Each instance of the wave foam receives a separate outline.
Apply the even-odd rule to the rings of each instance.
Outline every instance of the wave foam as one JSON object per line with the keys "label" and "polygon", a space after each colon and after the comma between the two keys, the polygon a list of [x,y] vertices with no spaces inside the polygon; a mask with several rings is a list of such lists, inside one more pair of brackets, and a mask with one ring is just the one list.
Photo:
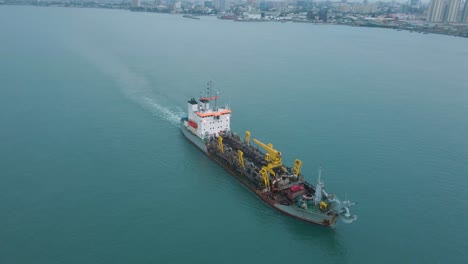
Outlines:
{"label": "wave foam", "polygon": [[118,85],[125,96],[150,112],[151,114],[169,122],[174,125],[178,125],[180,119],[184,114],[180,107],[173,105],[171,105],[165,93],[158,87],[153,87],[148,80],[140,74],[132,70],[126,65],[120,61],[117,57],[112,55],[108,50],[99,50],[94,46],[90,46],[85,44],[75,48],[79,54],[93,64],[96,68],[112,78]]}

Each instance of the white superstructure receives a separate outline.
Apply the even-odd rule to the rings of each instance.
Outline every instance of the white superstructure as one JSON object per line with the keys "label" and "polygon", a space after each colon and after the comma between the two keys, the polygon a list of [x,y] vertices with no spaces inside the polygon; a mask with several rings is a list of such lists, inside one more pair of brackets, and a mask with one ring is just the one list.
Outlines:
{"label": "white superstructure", "polygon": [[[208,138],[213,135],[218,136],[219,132],[229,130],[230,128],[230,121],[231,111],[228,106],[216,107],[216,101],[220,96],[210,96],[209,91],[205,97],[201,97],[198,101],[193,98],[188,102],[188,117],[184,124],[185,127],[202,139]],[[210,102],[214,102],[214,107],[210,108]]]}

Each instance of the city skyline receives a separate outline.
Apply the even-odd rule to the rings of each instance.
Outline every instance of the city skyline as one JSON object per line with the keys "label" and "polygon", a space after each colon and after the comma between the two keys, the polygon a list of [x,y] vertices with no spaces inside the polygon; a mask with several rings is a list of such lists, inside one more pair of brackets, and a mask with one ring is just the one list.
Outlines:
{"label": "city skyline", "polygon": [[458,22],[458,17],[460,6],[461,0],[449,0],[446,7],[447,9],[447,14],[446,21],[452,23]]}
{"label": "city skyline", "polygon": [[439,23],[443,22],[450,23],[468,23],[468,1],[456,0],[431,0],[428,7],[427,12],[426,21],[430,22]]}
{"label": "city skyline", "polygon": [[464,23],[468,23],[468,0],[464,2],[466,3],[465,4],[463,10],[462,17],[461,21]]}

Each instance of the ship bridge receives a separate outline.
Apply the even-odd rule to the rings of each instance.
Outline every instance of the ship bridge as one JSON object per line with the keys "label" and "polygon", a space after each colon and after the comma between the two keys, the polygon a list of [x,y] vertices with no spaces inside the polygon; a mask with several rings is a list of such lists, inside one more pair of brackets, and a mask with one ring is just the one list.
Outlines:
{"label": "ship bridge", "polygon": [[[211,95],[212,86],[212,82],[208,82],[207,90],[205,96],[200,96],[198,101],[193,98],[188,101],[188,113],[187,128],[201,138],[205,139],[212,135],[217,136],[219,135],[221,131],[226,131],[230,129],[230,119],[231,111],[228,106],[217,107],[217,101],[220,97],[218,94],[214,96]],[[213,107],[210,106],[210,102],[213,102]]]}

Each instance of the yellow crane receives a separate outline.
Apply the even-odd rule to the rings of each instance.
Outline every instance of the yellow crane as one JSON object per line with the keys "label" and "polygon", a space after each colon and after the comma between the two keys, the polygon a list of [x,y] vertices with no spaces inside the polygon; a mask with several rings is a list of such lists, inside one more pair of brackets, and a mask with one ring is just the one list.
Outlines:
{"label": "yellow crane", "polygon": [[246,131],[245,136],[245,140],[244,138],[245,144],[246,142],[249,146],[250,142],[250,133],[251,135],[250,131]]}
{"label": "yellow crane", "polygon": [[218,149],[224,154],[223,139],[221,136],[218,136]]}
{"label": "yellow crane", "polygon": [[269,155],[266,155],[266,161],[268,161],[270,163],[281,165],[282,165],[282,161],[281,152],[277,150],[274,149],[272,143],[266,144],[256,139],[253,139],[254,142],[265,150]]}
{"label": "yellow crane", "polygon": [[269,179],[268,172],[267,172],[265,167],[261,167],[263,168],[260,171],[260,175],[261,175],[264,182],[265,187],[269,189],[270,185],[270,181]]}
{"label": "yellow crane", "polygon": [[245,171],[245,164],[243,156],[243,152],[240,150],[238,150],[238,159],[239,163]]}
{"label": "yellow crane", "polygon": [[299,176],[302,164],[302,162],[298,159],[297,158],[294,162],[293,169],[294,174],[297,176]]}
{"label": "yellow crane", "polygon": [[266,167],[262,167],[269,172],[274,176],[276,176],[276,174],[273,169],[277,168],[281,168],[281,170],[286,171],[286,170],[282,163],[282,159],[281,152],[273,148],[273,146],[271,143],[267,144],[265,144],[260,141],[256,139],[253,139],[254,142],[261,147],[267,152],[265,155],[265,159],[268,163]]}

